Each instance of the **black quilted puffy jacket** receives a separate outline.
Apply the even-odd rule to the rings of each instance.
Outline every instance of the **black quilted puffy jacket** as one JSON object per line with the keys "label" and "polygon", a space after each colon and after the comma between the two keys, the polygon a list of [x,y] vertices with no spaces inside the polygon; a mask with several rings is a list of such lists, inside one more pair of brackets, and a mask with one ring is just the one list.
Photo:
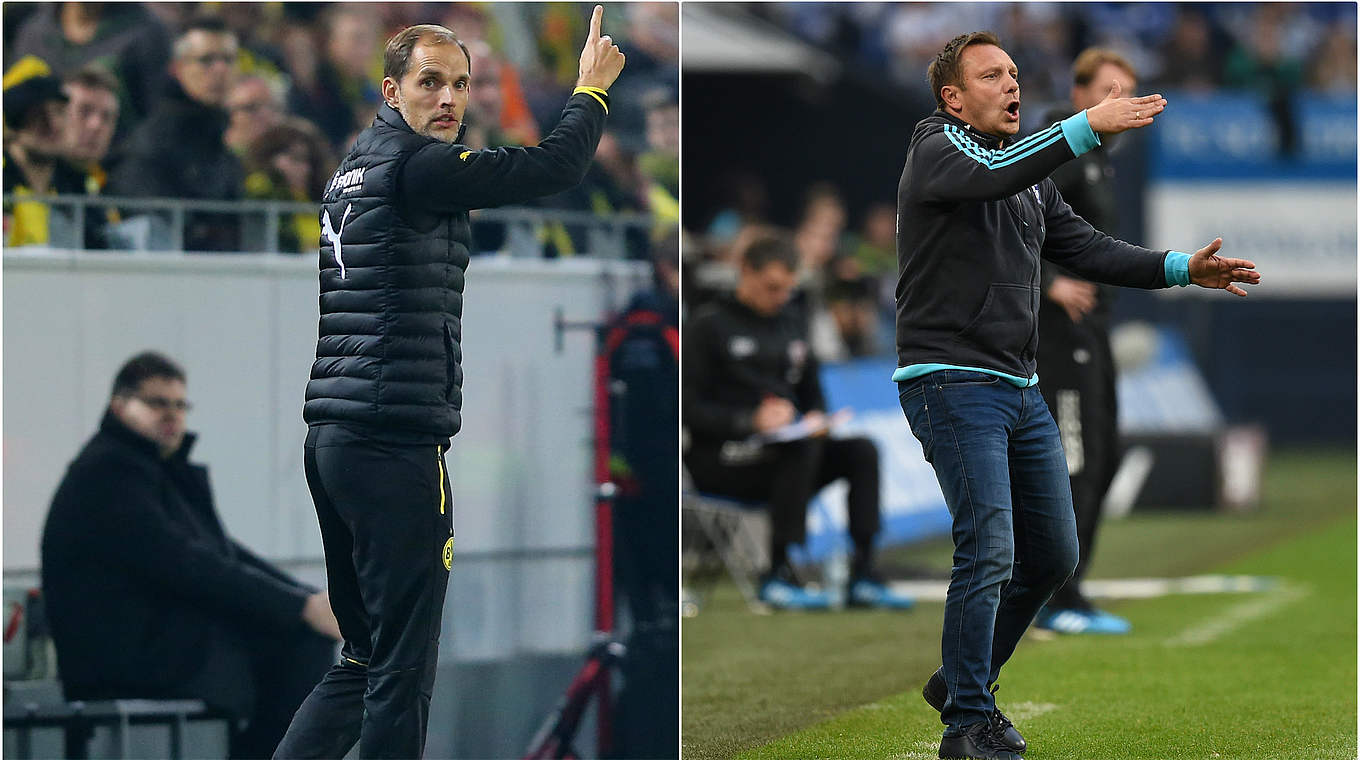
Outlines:
{"label": "black quilted puffy jacket", "polygon": [[370,127],[363,131],[329,183],[323,199],[319,263],[320,317],[316,357],[306,390],[303,416],[308,425],[339,424],[375,439],[409,443],[445,443],[461,427],[462,385],[461,349],[463,292],[471,238],[468,210],[523,201],[561,191],[581,181],[604,128],[607,99],[584,92],[571,97],[556,128],[537,147],[473,150],[461,144],[447,144],[415,133],[394,109],[384,104]]}

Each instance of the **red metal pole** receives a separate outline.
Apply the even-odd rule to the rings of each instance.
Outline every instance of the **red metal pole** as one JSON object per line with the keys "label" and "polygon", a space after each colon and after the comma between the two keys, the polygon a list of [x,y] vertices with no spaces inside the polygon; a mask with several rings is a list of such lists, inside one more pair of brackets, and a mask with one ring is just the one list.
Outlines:
{"label": "red metal pole", "polygon": [[[596,502],[596,601],[595,618],[596,630],[605,633],[612,633],[614,625],[612,503],[614,490],[610,472],[610,426],[609,363],[603,340],[597,340],[595,363],[595,458]],[[606,667],[598,677],[597,706],[597,743],[600,756],[606,756],[612,748],[612,712],[609,671]]]}

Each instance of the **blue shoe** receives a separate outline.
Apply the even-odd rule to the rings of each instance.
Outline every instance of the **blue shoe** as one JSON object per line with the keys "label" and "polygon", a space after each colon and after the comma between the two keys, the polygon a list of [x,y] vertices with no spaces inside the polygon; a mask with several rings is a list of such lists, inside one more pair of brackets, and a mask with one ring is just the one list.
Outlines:
{"label": "blue shoe", "polygon": [[1099,610],[1061,609],[1052,609],[1044,608],[1036,620],[1036,627],[1054,632],[1068,634],[1092,634],[1115,635],[1128,634],[1131,630],[1131,625],[1127,620]]}
{"label": "blue shoe", "polygon": [[1123,618],[1101,610],[1094,610],[1090,613],[1092,617],[1092,625],[1088,632],[1100,634],[1121,635],[1130,633],[1132,627],[1130,622]]}
{"label": "blue shoe", "polygon": [[762,584],[758,594],[760,601],[776,609],[797,610],[824,610],[832,607],[832,599],[828,593],[809,589],[779,577],[773,576],[767,578]]}
{"label": "blue shoe", "polygon": [[847,606],[885,609],[906,610],[915,606],[914,598],[893,591],[884,584],[874,578],[860,578],[855,580],[850,584],[846,600]]}

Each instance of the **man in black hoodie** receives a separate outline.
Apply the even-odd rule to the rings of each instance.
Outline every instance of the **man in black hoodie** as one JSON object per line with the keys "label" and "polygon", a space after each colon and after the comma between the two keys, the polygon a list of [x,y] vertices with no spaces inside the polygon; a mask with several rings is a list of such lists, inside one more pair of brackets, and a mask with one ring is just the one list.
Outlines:
{"label": "man in black hoodie", "polygon": [[1167,103],[1158,95],[1122,99],[1118,86],[1100,103],[1011,145],[1019,127],[1019,71],[991,32],[975,32],[952,39],[930,64],[928,75],[939,109],[915,126],[898,192],[897,380],[903,412],[935,471],[953,519],[954,559],[945,610],[941,666],[922,691],[946,726],[939,757],[1017,760],[1026,742],[997,708],[989,688],[1041,606],[1077,565],[1077,539],[1067,469],[1057,428],[1038,389],[1035,369],[1041,256],[1098,282],[1144,288],[1194,284],[1245,295],[1238,283],[1260,281],[1251,261],[1216,257],[1221,238],[1191,255],[1173,251],[1153,251],[1109,238],[1073,213],[1047,177],[1060,165],[1100,144],[1099,136],[1150,125]]}
{"label": "man in black hoodie", "polygon": [[303,705],[275,755],[282,758],[343,757],[357,740],[361,757],[419,757],[423,751],[437,659],[443,604],[454,552],[453,500],[443,458],[462,421],[462,302],[471,241],[469,209],[520,202],[568,189],[583,178],[603,131],[609,103],[607,91],[624,67],[624,56],[601,29],[602,6],[595,7],[574,90],[555,129],[536,147],[475,150],[460,143],[474,69],[465,45],[446,27],[424,24],[401,30],[386,43],[382,105],[334,174],[322,198],[318,344],[302,414],[309,426],[303,463],[322,531],[331,601],[345,641],[340,660]]}
{"label": "man in black hoodie", "polygon": [[[112,174],[106,194],[113,196],[202,200],[236,200],[242,198],[244,172],[239,160],[223,140],[230,118],[225,108],[238,52],[236,35],[219,20],[210,18],[192,22],[176,40],[165,93],[149,115],[130,136],[118,166]],[[229,251],[240,247],[238,215],[199,213],[187,215],[183,243],[184,250]]]}

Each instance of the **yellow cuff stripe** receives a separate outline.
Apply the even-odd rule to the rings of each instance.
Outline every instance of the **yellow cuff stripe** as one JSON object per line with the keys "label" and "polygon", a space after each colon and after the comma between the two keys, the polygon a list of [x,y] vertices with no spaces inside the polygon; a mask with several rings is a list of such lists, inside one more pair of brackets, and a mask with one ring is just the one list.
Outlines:
{"label": "yellow cuff stripe", "polygon": [[607,95],[607,91],[600,88],[585,86],[578,86],[573,91],[572,95],[583,93],[588,94],[599,102],[607,114],[609,113],[608,105],[601,95]]}

